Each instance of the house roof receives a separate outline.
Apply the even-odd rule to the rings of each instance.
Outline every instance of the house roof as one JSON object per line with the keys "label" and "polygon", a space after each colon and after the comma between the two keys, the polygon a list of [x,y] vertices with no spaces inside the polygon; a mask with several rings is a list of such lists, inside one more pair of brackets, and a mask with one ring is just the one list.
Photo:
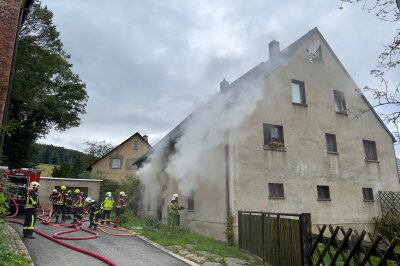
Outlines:
{"label": "house roof", "polygon": [[[326,45],[340,66],[356,87],[358,87],[350,75],[320,32],[316,26],[314,28],[291,44],[284,49],[275,57],[265,62],[262,62],[257,65],[244,74],[229,85],[229,90],[238,88],[248,80],[260,79],[264,79],[271,75],[273,72],[287,63],[289,58],[313,35],[317,34],[319,37]],[[206,104],[201,107],[192,113],[173,129],[152,148],[146,153],[135,161],[133,164],[142,164],[157,147],[170,143],[176,142],[176,141],[183,133],[184,125],[189,122],[194,112],[195,112],[208,105]],[[397,140],[386,126],[374,109],[372,109],[370,104],[362,92],[358,90],[362,98],[369,107],[380,123],[391,137],[394,143]]]}
{"label": "house roof", "polygon": [[93,162],[86,168],[89,170],[91,170],[92,166],[100,160],[108,155],[124,144],[128,141],[135,136],[137,136],[146,144],[151,148],[151,146],[146,139],[142,137],[140,133],[137,132],[131,136],[121,143],[105,154],[104,155]]}

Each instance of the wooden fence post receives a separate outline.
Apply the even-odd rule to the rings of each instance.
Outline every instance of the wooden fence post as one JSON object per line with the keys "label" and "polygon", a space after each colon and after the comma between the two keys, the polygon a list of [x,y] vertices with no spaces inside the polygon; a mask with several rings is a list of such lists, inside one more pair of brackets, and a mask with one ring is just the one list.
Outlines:
{"label": "wooden fence post", "polygon": [[312,254],[310,254],[311,248],[312,237],[311,226],[311,214],[309,213],[302,213],[299,217],[300,240],[300,247],[302,265],[310,266],[311,264],[311,258]]}

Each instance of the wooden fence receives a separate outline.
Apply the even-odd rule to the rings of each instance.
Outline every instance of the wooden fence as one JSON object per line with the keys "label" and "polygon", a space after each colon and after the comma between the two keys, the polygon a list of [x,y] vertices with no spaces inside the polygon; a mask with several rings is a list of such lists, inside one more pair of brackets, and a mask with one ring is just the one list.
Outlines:
{"label": "wooden fence", "polygon": [[258,212],[238,211],[238,240],[240,248],[258,257],[270,265],[277,266],[310,265],[309,258],[311,244],[311,216],[309,213],[305,214],[294,214],[274,213]]}
{"label": "wooden fence", "polygon": [[385,215],[390,212],[394,212],[396,214],[400,215],[400,192],[386,191],[379,191],[379,200],[381,207],[382,215]]}
{"label": "wooden fence", "polygon": [[363,230],[359,235],[357,231],[350,228],[346,230],[341,226],[336,226],[336,227],[324,225],[322,227],[318,226],[319,234],[313,235],[312,246],[310,252],[310,257],[311,265],[379,265],[400,265],[400,254],[393,249],[400,243],[400,239],[395,238],[391,241],[380,235],[373,236],[373,235]]}

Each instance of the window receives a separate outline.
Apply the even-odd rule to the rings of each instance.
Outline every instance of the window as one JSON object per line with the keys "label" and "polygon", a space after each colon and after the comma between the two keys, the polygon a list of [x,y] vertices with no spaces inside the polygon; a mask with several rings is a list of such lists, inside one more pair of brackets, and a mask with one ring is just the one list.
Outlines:
{"label": "window", "polygon": [[284,187],[282,183],[268,183],[269,191],[269,198],[284,198]]}
{"label": "window", "polygon": [[337,147],[336,140],[336,136],[333,134],[326,133],[325,135],[326,137],[326,144],[327,152],[330,152],[337,153]]}
{"label": "window", "polygon": [[365,155],[365,160],[375,161],[379,160],[377,158],[377,154],[375,141],[363,140],[363,143]]}
{"label": "window", "polygon": [[266,124],[264,122],[263,126],[264,136],[264,145],[266,145],[272,148],[280,148],[284,147],[283,127],[278,125]]}
{"label": "window", "polygon": [[318,201],[319,200],[330,200],[330,195],[329,186],[317,186]]}
{"label": "window", "polygon": [[343,113],[347,113],[345,100],[344,93],[340,91],[334,90],[334,95],[335,107],[335,111],[338,112]]}
{"label": "window", "polygon": [[139,142],[137,141],[133,141],[133,148],[134,150],[138,150],[139,148]]}
{"label": "window", "polygon": [[119,158],[113,158],[112,161],[112,169],[117,169],[121,168],[121,159]]}
{"label": "window", "polygon": [[292,101],[293,103],[304,104],[304,105],[306,104],[305,89],[304,82],[299,81],[295,80],[292,79]]}
{"label": "window", "polygon": [[374,201],[373,191],[372,188],[362,188],[363,193],[363,197],[364,201]]}
{"label": "window", "polygon": [[192,190],[189,195],[188,198],[188,211],[194,211],[194,191]]}

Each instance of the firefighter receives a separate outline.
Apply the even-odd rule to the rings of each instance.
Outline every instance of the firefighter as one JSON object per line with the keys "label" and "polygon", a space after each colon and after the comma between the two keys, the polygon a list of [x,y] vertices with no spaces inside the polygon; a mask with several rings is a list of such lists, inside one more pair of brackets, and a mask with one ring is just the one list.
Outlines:
{"label": "firefighter", "polygon": [[78,219],[79,221],[82,219],[82,215],[83,203],[82,196],[80,195],[80,191],[79,189],[75,189],[74,192],[73,204],[72,206],[74,210],[74,212],[73,223],[77,223]]}
{"label": "firefighter", "polygon": [[110,225],[110,220],[111,222],[110,215],[114,205],[114,200],[112,196],[111,192],[107,192],[106,195],[106,196],[101,206],[103,209],[103,215],[101,224],[104,224],[105,221],[107,225]]}
{"label": "firefighter", "polygon": [[85,202],[87,209],[89,213],[89,219],[90,223],[89,228],[92,228],[92,225],[94,228],[92,229],[96,230],[98,225],[99,220],[101,216],[101,204],[97,201],[94,200],[89,197],[88,196],[85,200]]}
{"label": "firefighter", "polygon": [[173,226],[179,226],[180,224],[180,215],[179,211],[184,209],[184,207],[179,205],[178,201],[179,195],[174,193],[171,199],[171,203],[168,206],[168,225]]}
{"label": "firefighter", "polygon": [[61,216],[62,221],[64,222],[65,220],[64,210],[65,202],[65,196],[66,186],[61,186],[59,192],[58,190],[56,198],[55,211],[54,209],[56,219],[56,223],[59,223],[59,217]]}
{"label": "firefighter", "polygon": [[55,211],[55,207],[57,199],[57,195],[58,193],[57,189],[53,189],[52,192],[53,193],[49,196],[49,200],[52,202],[52,206],[53,212]]}
{"label": "firefighter", "polygon": [[64,212],[65,212],[66,219],[70,219],[71,218],[72,210],[73,201],[72,196],[72,191],[70,190],[68,190],[65,197],[65,208]]}
{"label": "firefighter", "polygon": [[29,238],[34,239],[33,232],[36,221],[36,209],[39,205],[39,195],[38,193],[39,183],[34,181],[35,182],[31,182],[27,191],[25,207],[25,218],[23,228],[23,237],[25,238]]}
{"label": "firefighter", "polygon": [[120,222],[120,216],[124,213],[125,209],[126,201],[126,193],[123,191],[122,190],[119,194],[119,196],[116,201],[116,212],[114,222],[114,227],[117,228]]}

